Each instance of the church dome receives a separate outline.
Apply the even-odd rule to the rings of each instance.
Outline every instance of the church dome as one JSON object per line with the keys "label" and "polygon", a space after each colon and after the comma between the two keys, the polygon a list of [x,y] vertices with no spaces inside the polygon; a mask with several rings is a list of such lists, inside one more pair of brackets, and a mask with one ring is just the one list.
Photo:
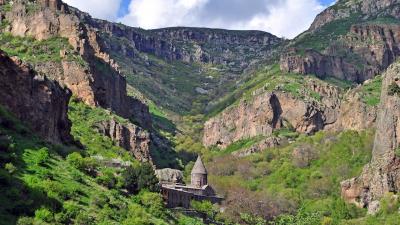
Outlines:
{"label": "church dome", "polygon": [[207,171],[202,161],[200,156],[198,156],[198,157],[193,168],[191,172],[191,174],[207,174]]}

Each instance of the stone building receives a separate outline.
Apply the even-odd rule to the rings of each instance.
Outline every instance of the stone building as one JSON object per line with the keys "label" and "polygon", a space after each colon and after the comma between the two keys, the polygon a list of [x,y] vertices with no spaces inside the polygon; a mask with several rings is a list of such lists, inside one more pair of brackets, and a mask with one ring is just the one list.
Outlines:
{"label": "stone building", "polygon": [[215,192],[212,187],[208,185],[207,176],[207,171],[199,155],[191,172],[191,184],[187,185],[178,183],[166,183],[168,182],[161,183],[161,189],[162,195],[167,205],[167,207],[172,208],[181,207],[186,208],[190,208],[190,202],[193,200],[199,201],[203,201],[207,200],[213,203],[219,203],[224,199],[217,196]]}

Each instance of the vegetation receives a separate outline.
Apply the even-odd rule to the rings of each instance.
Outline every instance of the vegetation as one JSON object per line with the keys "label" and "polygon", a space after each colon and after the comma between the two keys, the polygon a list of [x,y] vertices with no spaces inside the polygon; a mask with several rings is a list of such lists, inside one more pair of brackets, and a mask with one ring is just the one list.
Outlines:
{"label": "vegetation", "polygon": [[382,80],[383,80],[382,76],[378,76],[366,84],[361,86],[361,90],[362,100],[363,102],[370,106],[377,106],[380,102],[380,98],[382,86]]}
{"label": "vegetation", "polygon": [[400,89],[399,85],[395,82],[393,82],[393,83],[389,85],[388,90],[388,95],[392,96],[396,95],[400,95]]}
{"label": "vegetation", "polygon": [[[157,193],[148,192],[153,188],[148,184],[154,184],[154,173],[150,174],[151,169],[145,165],[141,165],[131,157],[132,166],[129,170],[135,170],[145,181],[149,176],[153,182],[142,182],[139,195],[126,195],[124,189],[124,180],[121,175],[125,173],[125,168],[109,168],[92,156],[106,151],[112,152],[113,157],[119,154],[119,149],[113,148],[107,148],[103,150],[95,150],[98,145],[100,149],[109,145],[108,140],[94,138],[100,144],[96,145],[86,141],[89,145],[87,151],[81,152],[76,146],[69,146],[51,145],[30,134],[27,128],[3,109],[0,109],[0,190],[2,194],[0,198],[0,221],[4,224],[116,224],[169,224],[187,220],[184,216],[175,216],[163,207],[161,196]],[[114,184],[110,186],[110,180],[101,176],[109,177],[111,171]],[[79,140],[88,140],[80,133]],[[80,120],[87,120],[91,117],[81,117]],[[77,126],[74,131],[78,133]]]}
{"label": "vegetation", "polygon": [[339,134],[320,132],[310,137],[300,135],[294,143],[243,158],[234,158],[230,154],[220,155],[214,155],[212,151],[204,151],[203,157],[206,162],[209,173],[209,178],[219,194],[225,195],[226,199],[225,212],[220,217],[231,219],[236,222],[246,222],[250,224],[265,224],[259,222],[275,220],[274,224],[319,224],[323,221],[332,221],[333,224],[365,216],[365,211],[344,203],[340,196],[340,181],[356,176],[361,172],[362,168],[370,159],[374,132],[370,131],[357,132],[353,131],[347,131]]}
{"label": "vegetation", "polygon": [[360,19],[360,15],[356,14],[352,14],[352,16],[347,18],[337,20],[330,22],[318,29],[314,32],[306,32],[301,35],[295,39],[292,45],[297,48],[303,50],[308,49],[312,49],[321,52],[331,44],[338,40],[341,36],[346,35],[350,30],[351,25],[356,24]]}
{"label": "vegetation", "polygon": [[[18,56],[22,60],[32,64],[36,64],[46,62],[61,62],[61,60],[75,61],[76,62],[83,66],[86,64],[82,57],[75,53],[72,48],[69,44],[67,39],[65,38],[56,37],[45,40],[40,41],[30,37],[19,37],[13,36],[8,33],[2,32],[0,35],[0,43],[1,49],[11,56]],[[65,50],[66,54],[65,59],[60,52]],[[2,26],[6,26],[3,23]]]}
{"label": "vegetation", "polygon": [[248,101],[261,94],[267,92],[277,91],[289,93],[298,98],[312,100],[318,102],[320,102],[322,98],[320,94],[312,90],[308,87],[314,83],[322,85],[330,84],[338,87],[341,89],[346,89],[350,87],[350,85],[344,82],[331,78],[325,81],[321,81],[321,80],[312,75],[304,75],[292,73],[285,73],[280,70],[279,65],[275,64],[276,65],[268,66],[254,74],[252,78],[244,81],[244,83],[240,84],[229,94],[215,102],[210,106],[211,110],[207,113],[206,118],[214,117],[228,107],[237,105],[241,101]]}

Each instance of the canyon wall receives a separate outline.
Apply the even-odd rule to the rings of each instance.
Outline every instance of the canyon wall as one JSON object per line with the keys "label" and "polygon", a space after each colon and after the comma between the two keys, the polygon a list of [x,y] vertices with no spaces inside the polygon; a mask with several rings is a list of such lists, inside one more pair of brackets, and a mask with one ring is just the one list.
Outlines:
{"label": "canyon wall", "polygon": [[4,52],[0,51],[0,105],[4,107],[19,119],[24,122],[34,131],[46,140],[55,143],[69,143],[73,140],[70,134],[71,124],[67,117],[68,104],[71,93],[67,90],[63,88],[56,82],[50,80],[37,74],[31,67],[15,57],[9,58]]}

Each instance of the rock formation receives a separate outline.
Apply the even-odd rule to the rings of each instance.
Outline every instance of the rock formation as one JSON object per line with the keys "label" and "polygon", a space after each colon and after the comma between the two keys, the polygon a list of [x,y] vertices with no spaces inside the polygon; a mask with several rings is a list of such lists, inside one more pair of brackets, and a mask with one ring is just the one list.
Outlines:
{"label": "rock formation", "polygon": [[348,202],[354,203],[361,207],[369,207],[371,203],[381,198],[386,193],[390,192],[397,193],[400,189],[400,159],[398,154],[398,150],[400,145],[400,137],[399,139],[400,128],[400,64],[396,63],[385,72],[381,98],[381,102],[377,122],[377,128],[374,146],[372,153],[372,158],[370,163],[364,167],[362,174],[359,177],[348,180],[341,183],[342,189],[342,197]]}
{"label": "rock formation", "polygon": [[352,90],[344,95],[344,98],[341,102],[340,106],[337,110],[338,114],[337,120],[331,125],[326,128],[329,130],[337,131],[348,130],[363,130],[367,129],[374,128],[376,122],[378,107],[376,106],[370,106],[363,102],[362,98],[358,92],[359,87]]}
{"label": "rock formation", "polygon": [[279,92],[266,92],[256,96],[250,101],[243,100],[236,106],[231,107],[225,110],[219,115],[211,119],[205,123],[203,142],[204,146],[217,146],[224,148],[234,142],[244,139],[260,136],[270,137],[273,131],[285,127],[293,127],[297,132],[311,134],[320,130],[326,126],[335,123],[337,116],[337,108],[339,104],[339,94],[338,90],[328,85],[323,88],[312,85],[309,88],[313,88],[324,96],[321,103],[314,100],[306,100],[296,97],[289,93]]}
{"label": "rock formation", "polygon": [[309,30],[312,32],[333,21],[341,19],[350,17],[352,14],[357,13],[368,15],[368,16],[380,14],[382,16],[391,16],[395,18],[400,19],[400,13],[399,9],[398,0],[368,0],[358,1],[344,0],[340,0],[333,6],[328,8],[318,15],[312,24]]}
{"label": "rock formation", "polygon": [[[286,71],[295,72],[305,74],[314,74],[323,78],[330,76],[355,82],[361,83],[384,71],[392,63],[396,60],[400,53],[400,26],[396,20],[400,17],[400,5],[398,0],[378,0],[356,1],[342,0],[326,10],[317,17],[309,30],[292,41],[281,57],[281,70]],[[307,42],[307,39],[313,40],[313,44],[307,44],[303,47],[303,41]],[[338,24],[331,25],[334,20]]]}
{"label": "rock formation", "polygon": [[152,159],[150,153],[150,134],[142,128],[128,122],[124,124],[113,119],[108,121],[104,121],[96,125],[99,132],[104,135],[109,137],[119,146],[131,152],[139,161],[152,163]]}
{"label": "rock formation", "polygon": [[351,26],[349,32],[346,36],[330,45],[322,53],[314,49],[299,50],[294,47],[285,52],[281,57],[281,70],[288,72],[294,72],[304,74],[314,74],[323,78],[331,76],[342,79],[360,83],[372,78],[376,75],[385,70],[400,54],[400,25],[380,24],[361,24]]}
{"label": "rock formation", "polygon": [[157,177],[161,183],[178,183],[182,184],[183,182],[183,175],[182,171],[174,169],[166,168],[164,169],[156,170],[155,172]]}
{"label": "rock formation", "polygon": [[31,129],[36,132],[46,140],[55,143],[68,143],[72,141],[70,134],[71,125],[67,115],[68,104],[71,94],[68,90],[64,89],[56,82],[51,81],[44,77],[38,75],[33,71],[31,67],[16,58],[9,58],[5,53],[0,51],[0,105],[4,107],[11,112],[22,121],[28,124]]}
{"label": "rock formation", "polygon": [[6,19],[11,22],[9,30],[13,35],[22,36],[31,36],[38,40],[43,40],[55,37],[62,37],[67,38],[69,42],[73,47],[84,59],[89,65],[84,66],[66,59],[61,64],[45,62],[35,65],[35,69],[42,73],[47,75],[65,85],[72,90],[73,94],[82,100],[87,104],[93,106],[98,106],[109,109],[126,118],[131,118],[147,129],[151,128],[151,121],[147,106],[137,100],[127,96],[126,91],[126,83],[125,79],[118,70],[118,66],[102,48],[103,44],[99,42],[98,32],[88,24],[82,24],[80,16],[88,16],[68,6],[57,0],[42,0],[35,4],[41,4],[42,8],[34,13],[27,13],[27,0],[19,0],[14,3],[11,12],[7,13]]}

